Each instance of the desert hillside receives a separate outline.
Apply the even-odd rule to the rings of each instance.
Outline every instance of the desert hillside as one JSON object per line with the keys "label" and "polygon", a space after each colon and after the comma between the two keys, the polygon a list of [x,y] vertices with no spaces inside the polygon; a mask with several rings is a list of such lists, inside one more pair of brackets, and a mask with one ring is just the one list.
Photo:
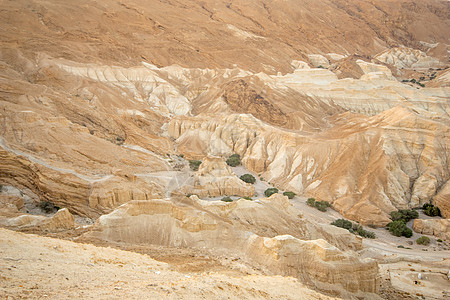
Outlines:
{"label": "desert hillside", "polygon": [[[445,281],[450,255],[450,2],[438,0],[391,0],[181,1],[128,0],[82,1],[3,1],[0,10],[0,228],[1,250],[7,272],[0,279],[0,295],[5,297],[104,298],[172,297],[326,299],[330,297],[380,299],[441,299],[450,296],[449,281]],[[93,275],[98,260],[102,272],[125,278],[114,281],[106,275],[87,286],[84,282]],[[41,285],[34,275],[48,263],[48,282]],[[80,272],[74,279],[57,266],[70,261],[70,268]],[[148,269],[152,269],[151,278],[158,283],[144,283]],[[43,254],[26,263],[24,256]]]}

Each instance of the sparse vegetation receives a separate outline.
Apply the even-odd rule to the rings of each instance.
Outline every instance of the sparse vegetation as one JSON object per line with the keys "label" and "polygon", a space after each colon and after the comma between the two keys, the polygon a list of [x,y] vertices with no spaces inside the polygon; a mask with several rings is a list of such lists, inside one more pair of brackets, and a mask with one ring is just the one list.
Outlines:
{"label": "sparse vegetation", "polygon": [[39,204],[39,208],[46,213],[51,213],[60,209],[61,208],[55,205],[51,202],[47,201],[41,201]]}
{"label": "sparse vegetation", "polygon": [[320,211],[324,212],[328,209],[327,208],[331,206],[331,204],[327,201],[317,201],[313,198],[310,198],[306,200],[308,205],[316,208]]}
{"label": "sparse vegetation", "polygon": [[332,225],[349,230],[350,229],[352,228],[352,222],[344,219],[338,219],[334,221],[330,224]]}
{"label": "sparse vegetation", "polygon": [[306,203],[310,206],[314,207],[315,201],[316,203],[315,198],[308,198]]}
{"label": "sparse vegetation", "polygon": [[252,201],[253,199],[250,197],[242,197],[242,199],[248,200]]}
{"label": "sparse vegetation", "polygon": [[417,211],[413,210],[399,210],[397,211],[392,211],[390,214],[392,221],[398,221],[400,220],[406,223],[412,219],[414,219],[418,218],[419,215]]}
{"label": "sparse vegetation", "polygon": [[390,233],[397,237],[404,236],[408,238],[412,236],[413,235],[412,230],[408,228],[403,220],[398,220],[396,221],[390,222],[387,226],[389,230]]}
{"label": "sparse vegetation", "polygon": [[362,237],[374,239],[376,236],[374,232],[368,231],[363,228],[362,225],[353,223],[347,220],[343,219],[337,219],[330,224],[345,229],[346,229],[350,232],[356,234],[357,234]]}
{"label": "sparse vegetation", "polygon": [[220,200],[222,201],[227,202],[233,202],[233,200],[228,196],[224,197]]}
{"label": "sparse vegetation", "polygon": [[283,195],[288,197],[289,199],[293,199],[296,195],[295,193],[290,191],[287,191],[283,193]]}
{"label": "sparse vegetation", "polygon": [[189,160],[189,165],[192,171],[198,171],[200,164],[201,166],[202,161],[198,160]]}
{"label": "sparse vegetation", "polygon": [[256,178],[253,175],[249,174],[245,174],[241,176],[240,175],[240,179],[247,183],[254,184],[256,182]]}
{"label": "sparse vegetation", "polygon": [[418,244],[421,245],[425,245],[425,246],[429,244],[430,243],[430,239],[426,236],[422,236],[420,237],[416,240],[417,245]]}
{"label": "sparse vegetation", "polygon": [[232,167],[235,167],[241,164],[240,155],[238,154],[234,154],[230,156],[226,161],[227,164]]}
{"label": "sparse vegetation", "polygon": [[440,243],[444,241],[441,239],[437,239],[437,242],[441,242]]}
{"label": "sparse vegetation", "polygon": [[428,216],[441,216],[441,214],[439,208],[431,204],[427,203],[423,205],[423,207],[424,213]]}
{"label": "sparse vegetation", "polygon": [[276,193],[278,193],[278,189],[276,188],[269,188],[265,190],[264,194],[266,197],[270,197],[272,195]]}

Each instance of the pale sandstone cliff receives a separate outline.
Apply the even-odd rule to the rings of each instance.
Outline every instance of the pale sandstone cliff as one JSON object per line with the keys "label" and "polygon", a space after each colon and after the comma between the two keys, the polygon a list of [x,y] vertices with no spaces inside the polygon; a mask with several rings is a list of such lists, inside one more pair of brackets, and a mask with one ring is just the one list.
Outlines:
{"label": "pale sandstone cliff", "polygon": [[[232,203],[204,202],[193,196],[187,201],[180,202],[156,200],[144,201],[132,201],[117,208],[112,214],[101,216],[88,236],[112,241],[136,244],[148,243],[167,246],[209,249],[215,253],[243,256],[245,260],[252,262],[276,274],[289,275],[325,290],[338,292],[342,289],[353,293],[364,292],[372,293],[377,291],[377,265],[373,260],[360,260],[354,252],[344,252],[322,239],[305,241],[300,239],[307,222],[300,219],[296,221],[287,198],[279,194],[266,199],[261,199],[257,202],[242,200]],[[343,230],[343,239],[360,239]],[[288,231],[293,235],[278,235]],[[267,218],[266,214],[272,214],[271,219]],[[278,227],[277,222],[286,225]]]}

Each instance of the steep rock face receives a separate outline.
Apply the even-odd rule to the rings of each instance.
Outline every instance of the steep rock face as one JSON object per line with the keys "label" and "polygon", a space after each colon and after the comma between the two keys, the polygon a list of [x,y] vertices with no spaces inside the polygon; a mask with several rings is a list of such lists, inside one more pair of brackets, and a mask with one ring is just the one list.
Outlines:
{"label": "steep rock face", "polygon": [[450,241],[450,219],[415,219],[413,225],[413,230],[418,233],[430,235],[434,235],[435,237],[446,241]]}
{"label": "steep rock face", "polygon": [[[132,201],[121,206],[112,213],[99,218],[92,231],[87,235],[106,240],[130,243],[149,243],[168,246],[200,248],[214,248],[215,253],[225,253],[242,256],[247,260],[262,266],[276,274],[295,276],[303,281],[331,291],[345,290],[353,293],[362,292],[376,292],[377,288],[376,276],[377,272],[377,264],[373,261],[362,261],[352,252],[345,253],[324,240],[303,241],[290,235],[286,236],[263,237],[252,233],[252,229],[260,228],[265,216],[255,217],[269,206],[273,213],[284,215],[283,202],[288,201],[275,198],[261,199],[259,203],[243,200],[233,203],[205,203],[192,198],[190,202],[176,202],[156,200],[146,201]],[[243,221],[248,218],[250,206],[253,214],[258,222],[248,228]],[[350,275],[360,276],[366,280],[358,280]],[[293,226],[289,222],[285,221],[287,226]],[[340,276],[340,270],[346,270]],[[235,214],[242,216],[236,219]],[[300,230],[293,230],[294,234]],[[214,211],[220,211],[217,215]]]}
{"label": "steep rock face", "polygon": [[208,156],[203,159],[198,171],[195,173],[192,185],[187,185],[181,188],[181,191],[185,194],[194,194],[200,197],[214,197],[228,195],[235,195],[243,197],[252,197],[255,193],[255,189],[252,185],[241,180],[233,173],[223,158]]}
{"label": "steep rock face", "polygon": [[161,187],[152,182],[148,182],[138,179],[133,182],[126,178],[110,175],[102,177],[89,177],[71,170],[63,169],[46,164],[39,160],[36,162],[31,160],[25,156],[17,155],[13,152],[7,151],[3,148],[0,148],[0,156],[2,160],[2,164],[0,164],[0,177],[3,182],[13,185],[21,189],[36,202],[43,201],[49,201],[61,207],[65,207],[80,215],[92,217],[97,217],[102,213],[109,212],[114,208],[121,204],[134,199],[143,199],[160,198],[162,195]]}
{"label": "steep rock face", "polygon": [[[365,277],[369,274],[375,274],[379,271],[376,262],[372,260],[362,261],[358,259],[340,251],[323,240],[304,241],[296,239],[288,235],[266,238],[256,237],[250,246],[247,253],[252,259],[262,264],[266,265],[268,269],[276,273],[301,278],[304,282],[315,283],[317,287],[325,290],[332,288],[332,284],[338,284],[345,290],[352,292],[364,291],[374,293],[377,291],[377,281],[373,276]],[[334,266],[332,269],[328,266]]]}
{"label": "steep rock face", "polygon": [[[441,213],[444,218],[450,218],[450,182],[449,180],[433,198],[433,203],[440,209]],[[447,163],[447,169],[449,165]]]}
{"label": "steep rock face", "polygon": [[[240,154],[243,162],[248,168],[287,190],[293,190],[299,193],[305,192],[331,202],[335,208],[345,216],[365,224],[386,225],[389,221],[388,213],[396,209],[416,207],[428,202],[449,179],[448,169],[445,163],[448,159],[449,130],[445,118],[430,119],[428,112],[398,107],[371,118],[349,114],[343,114],[333,120],[336,125],[332,130],[314,136],[298,134],[267,125],[248,115],[236,115],[209,120],[205,117],[189,118],[185,117],[173,119],[168,126],[169,134],[176,138],[179,150],[193,156],[209,154],[218,155],[228,155],[235,152]],[[204,145],[195,149],[189,146],[193,144]]]}

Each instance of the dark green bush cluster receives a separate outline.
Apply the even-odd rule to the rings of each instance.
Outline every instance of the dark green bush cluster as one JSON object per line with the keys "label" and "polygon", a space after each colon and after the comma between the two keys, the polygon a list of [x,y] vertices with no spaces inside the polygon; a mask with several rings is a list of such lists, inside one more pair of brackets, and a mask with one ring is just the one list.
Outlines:
{"label": "dark green bush cluster", "polygon": [[189,160],[189,165],[192,171],[198,171],[199,167],[202,162],[203,161],[197,160]]}
{"label": "dark green bush cluster", "polygon": [[254,183],[256,182],[256,178],[253,175],[249,174],[245,174],[241,176],[240,175],[240,179],[247,183],[255,184]]}
{"label": "dark green bush cluster", "polygon": [[224,197],[220,200],[222,201],[227,202],[233,202],[233,200],[228,196]]}
{"label": "dark green bush cluster", "polygon": [[419,237],[416,241],[417,244],[424,245],[426,246],[427,245],[430,243],[430,239],[429,238],[425,236],[420,236],[422,237]]}
{"label": "dark green bush cluster", "polygon": [[283,195],[288,197],[289,199],[293,199],[296,195],[295,193],[290,191],[287,191],[283,193]]}
{"label": "dark green bush cluster", "polygon": [[278,193],[278,189],[276,188],[269,188],[265,190],[264,194],[266,197],[270,197],[272,195],[276,193]]}
{"label": "dark green bush cluster", "polygon": [[350,221],[343,219],[338,219],[334,221],[330,224],[332,225],[349,230],[350,229],[352,228],[353,223]]}
{"label": "dark green bush cluster", "polygon": [[248,200],[252,201],[253,199],[250,197],[242,197],[242,199]]}
{"label": "dark green bush cluster", "polygon": [[417,211],[413,210],[400,210],[396,211],[392,211],[390,214],[392,221],[402,221],[406,224],[409,220],[418,218],[419,215]]}
{"label": "dark green bush cluster", "polygon": [[232,167],[235,167],[241,164],[240,155],[238,154],[234,154],[230,156],[226,161],[227,164]]}
{"label": "dark green bush cluster", "polygon": [[331,206],[331,204],[327,201],[317,201],[313,198],[309,198],[308,200],[307,198],[307,204],[318,209],[320,211],[324,212],[328,209],[327,208]]}
{"label": "dark green bush cluster", "polygon": [[343,228],[348,230],[352,233],[357,234],[362,237],[374,239],[376,236],[374,232],[368,231],[363,228],[362,225],[353,223],[347,220],[343,219],[338,219],[334,221],[330,224],[332,225]]}
{"label": "dark green bush cluster", "polygon": [[412,236],[413,235],[412,230],[408,228],[403,220],[399,220],[391,222],[387,225],[389,232],[395,236],[401,237],[399,236],[404,236],[408,238]]}
{"label": "dark green bush cluster", "polygon": [[423,205],[423,209],[425,214],[429,216],[441,216],[440,209],[432,204],[427,203]]}
{"label": "dark green bush cluster", "polygon": [[39,204],[39,208],[44,211],[44,212],[49,213],[59,210],[60,208],[52,203],[48,201],[41,201]]}

